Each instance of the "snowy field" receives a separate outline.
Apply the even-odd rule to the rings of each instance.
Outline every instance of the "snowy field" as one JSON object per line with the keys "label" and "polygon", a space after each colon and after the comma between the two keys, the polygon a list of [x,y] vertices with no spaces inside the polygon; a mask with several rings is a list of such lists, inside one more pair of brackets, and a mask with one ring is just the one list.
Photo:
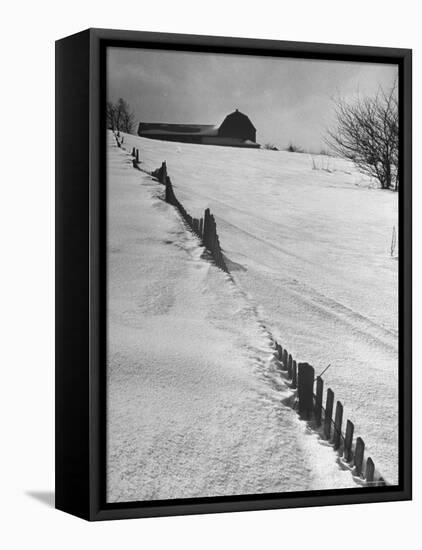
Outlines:
{"label": "snowy field", "polygon": [[[186,230],[175,210],[160,199],[162,188],[151,177],[133,169],[129,154],[117,148],[110,135],[108,153],[108,441],[107,447],[108,481],[107,497],[109,502],[292,491],[356,486],[351,473],[341,468],[332,449],[318,439],[283,401],[291,395],[275,366],[268,336],[260,323],[253,305],[228,276],[201,257],[203,252],[198,239]],[[163,144],[146,142],[152,151]]]}
{"label": "snowy field", "polygon": [[261,321],[281,344],[289,350],[297,360],[311,363],[318,373],[331,364],[324,376],[325,387],[331,386],[344,405],[345,417],[355,422],[355,433],[362,436],[377,467],[391,484],[398,481],[398,314],[398,261],[390,256],[390,245],[393,226],[398,227],[398,197],[395,193],[377,190],[348,161],[304,154],[195,145],[154,141],[126,135],[124,145],[129,151],[134,146],[139,147],[144,169],[150,170],[159,166],[165,159],[178,198],[192,215],[199,217],[208,206],[215,215],[221,243],[236,282],[246,294],[248,303],[255,308]]}

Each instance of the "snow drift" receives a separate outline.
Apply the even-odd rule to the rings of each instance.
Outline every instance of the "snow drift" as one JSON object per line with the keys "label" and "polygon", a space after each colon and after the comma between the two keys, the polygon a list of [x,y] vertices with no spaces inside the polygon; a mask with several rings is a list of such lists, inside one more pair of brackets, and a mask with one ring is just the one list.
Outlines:
{"label": "snow drift", "polygon": [[[282,492],[356,486],[351,475],[337,464],[333,451],[318,439],[283,401],[291,394],[278,373],[268,335],[256,313],[254,305],[227,275],[202,258],[203,249],[198,239],[186,229],[176,211],[160,199],[162,188],[150,177],[133,169],[129,154],[116,147],[110,134],[108,153],[108,260],[107,473],[107,498],[109,502]],[[124,140],[139,139],[143,153],[149,141],[127,136]],[[160,142],[153,142],[150,150],[161,147]]]}
{"label": "snow drift", "polygon": [[325,388],[331,387],[345,407],[345,417],[355,422],[355,434],[364,438],[368,453],[389,483],[398,483],[398,263],[390,254],[392,228],[398,226],[398,194],[375,189],[371,181],[357,172],[352,163],[333,158],[294,153],[229,148],[161,142],[125,135],[125,147],[139,147],[144,169],[158,168],[165,159],[178,198],[193,216],[199,216],[207,206],[215,213],[221,242],[230,269],[236,281],[246,294],[248,302],[256,307],[260,319],[283,346],[287,347],[297,360],[310,362],[318,373],[331,364],[324,376]]}

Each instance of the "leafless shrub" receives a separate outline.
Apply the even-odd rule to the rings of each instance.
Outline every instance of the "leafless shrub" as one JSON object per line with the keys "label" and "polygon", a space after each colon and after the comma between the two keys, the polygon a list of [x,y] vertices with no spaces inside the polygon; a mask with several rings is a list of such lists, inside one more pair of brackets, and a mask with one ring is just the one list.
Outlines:
{"label": "leafless shrub", "polygon": [[262,149],[276,151],[280,150],[274,144],[270,143],[267,143],[262,146]]}
{"label": "leafless shrub", "polygon": [[381,88],[374,97],[358,98],[352,102],[347,102],[342,99],[335,100],[336,109],[337,127],[328,131],[326,143],[335,153],[342,157],[353,161],[360,171],[378,180],[382,189],[389,189],[398,190],[399,181],[398,158],[399,128],[398,101],[397,87],[396,82],[388,92]]}
{"label": "leafless shrub", "polygon": [[303,153],[305,152],[303,148],[294,144],[295,143],[290,142],[288,147],[287,147],[286,151],[291,152],[299,153]]}
{"label": "leafless shrub", "polygon": [[128,133],[132,133],[135,125],[135,115],[131,110],[129,105],[123,98],[119,98],[119,100],[114,104],[108,100],[107,105],[107,127],[117,132],[122,131]]}

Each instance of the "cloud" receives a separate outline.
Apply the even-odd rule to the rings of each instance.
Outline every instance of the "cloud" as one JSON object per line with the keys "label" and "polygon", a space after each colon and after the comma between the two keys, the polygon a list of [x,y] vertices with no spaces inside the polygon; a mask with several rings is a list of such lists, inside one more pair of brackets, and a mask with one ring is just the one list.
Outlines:
{"label": "cloud", "polygon": [[131,105],[138,120],[153,122],[201,123],[208,124],[218,123],[230,112],[236,108],[248,114],[257,129],[257,140],[263,143],[270,141],[285,147],[292,139],[305,147],[317,150],[323,146],[323,137],[326,127],[333,122],[333,97],[340,95],[347,98],[355,96],[358,91],[363,95],[375,94],[379,86],[390,86],[398,74],[396,65],[292,59],[286,58],[123,48],[110,48],[108,52],[108,96],[113,100],[123,96]]}

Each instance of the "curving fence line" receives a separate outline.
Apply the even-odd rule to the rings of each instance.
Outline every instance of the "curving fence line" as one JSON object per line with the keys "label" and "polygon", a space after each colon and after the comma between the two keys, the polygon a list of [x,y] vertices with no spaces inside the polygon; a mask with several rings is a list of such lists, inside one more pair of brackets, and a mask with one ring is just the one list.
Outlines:
{"label": "curving fence line", "polygon": [[[383,477],[376,469],[373,459],[365,454],[365,443],[361,437],[354,438],[354,423],[348,419],[343,430],[343,404],[337,400],[334,412],[334,391],[328,387],[326,394],[325,407],[323,403],[324,383],[321,375],[315,377],[315,369],[309,363],[297,363],[288,351],[273,338],[274,355],[284,376],[290,383],[290,388],[296,392],[296,399],[293,406],[298,406],[298,413],[321,437],[330,442],[346,466],[350,468],[353,474],[368,486],[382,486],[387,484]],[[200,239],[218,267],[229,274],[221,249],[214,216],[206,208],[203,218],[194,218],[188,214],[186,210],[176,197],[171,180],[168,174],[165,160],[160,167],[149,174],[165,186],[165,201],[177,209],[188,226]],[[134,167],[139,169],[139,150],[134,147],[131,152]],[[118,147],[122,146],[124,139],[114,133]]]}
{"label": "curving fence line", "polygon": [[[177,198],[170,178],[168,175],[166,162],[164,161],[161,166],[150,174],[165,186],[165,201],[173,206],[177,209],[188,226],[201,240],[204,246],[211,255],[217,267],[228,273],[228,269],[222,252],[218,235],[215,219],[208,208],[204,212],[203,218],[194,218],[189,214]],[[139,159],[139,151],[136,149],[135,154]]]}
{"label": "curving fence line", "polygon": [[290,381],[290,388],[297,390],[297,401],[299,414],[323,438],[331,443],[345,464],[352,469],[352,474],[363,480],[369,486],[382,486],[388,484],[376,469],[373,459],[365,454],[365,443],[361,437],[357,437],[354,442],[354,423],[347,419],[343,432],[343,404],[338,400],[334,411],[334,393],[331,388],[327,388],[325,406],[323,404],[324,382],[321,376],[315,376],[315,369],[309,363],[297,363],[290,353],[274,340],[275,356],[279,363],[281,369]]}

